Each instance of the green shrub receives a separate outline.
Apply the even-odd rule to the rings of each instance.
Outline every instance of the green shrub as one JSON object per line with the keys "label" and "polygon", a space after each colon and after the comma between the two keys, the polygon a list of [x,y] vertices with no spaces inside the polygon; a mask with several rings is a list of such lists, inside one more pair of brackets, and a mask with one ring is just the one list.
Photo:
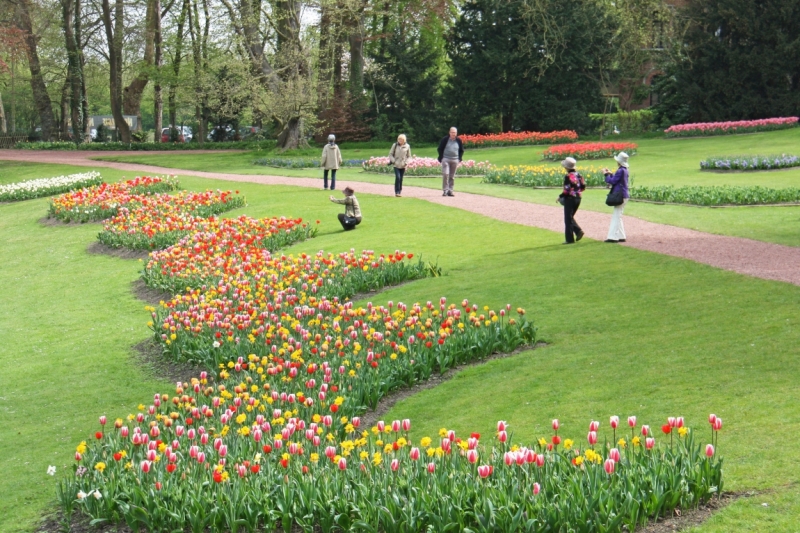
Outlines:
{"label": "green shrub", "polygon": [[632,200],[641,200],[657,202],[706,206],[743,205],[763,205],[800,202],[800,188],[793,188],[775,189],[758,186],[686,186],[679,187],[670,186],[643,186],[631,188],[630,192]]}

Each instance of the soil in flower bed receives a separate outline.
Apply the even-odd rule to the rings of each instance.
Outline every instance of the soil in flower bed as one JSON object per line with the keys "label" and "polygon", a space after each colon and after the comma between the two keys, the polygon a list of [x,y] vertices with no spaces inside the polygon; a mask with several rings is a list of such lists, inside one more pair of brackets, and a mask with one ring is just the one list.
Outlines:
{"label": "soil in flower bed", "polygon": [[146,285],[143,279],[140,278],[132,282],[131,287],[133,294],[139,299],[153,306],[159,306],[161,301],[169,301],[174,297],[169,292],[160,290]]}
{"label": "soil in flower bed", "polygon": [[673,516],[660,519],[656,522],[652,522],[642,528],[637,529],[635,533],[671,533],[686,530],[690,528],[699,526],[718,511],[731,504],[740,498],[745,498],[755,496],[755,492],[728,492],[721,494],[719,498],[713,498],[703,505],[695,509],[690,509],[683,511],[676,509]]}
{"label": "soil in flower bed", "polygon": [[136,356],[136,360],[139,365],[144,368],[145,372],[157,379],[173,382],[189,382],[194,377],[198,376],[202,372],[207,369],[203,366],[183,362],[179,363],[172,361],[164,357],[160,346],[153,339],[149,338],[133,346]]}
{"label": "soil in flower bed", "polygon": [[87,252],[91,254],[102,255],[108,255],[124,259],[147,259],[149,255],[148,251],[123,248],[114,248],[97,241],[95,241],[87,247]]}
{"label": "soil in flower bed", "polygon": [[46,227],[59,226],[69,226],[73,225],[76,226],[86,224],[98,224],[102,221],[82,222],[75,220],[69,222],[65,222],[58,219],[54,217],[48,216],[43,217],[38,220],[39,224]]}

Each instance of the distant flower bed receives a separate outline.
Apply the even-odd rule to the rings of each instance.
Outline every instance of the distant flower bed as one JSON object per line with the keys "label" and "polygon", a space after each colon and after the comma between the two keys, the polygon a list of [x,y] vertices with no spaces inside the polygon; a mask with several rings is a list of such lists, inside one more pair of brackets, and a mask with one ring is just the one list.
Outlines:
{"label": "distant flower bed", "polygon": [[567,157],[572,157],[578,160],[585,159],[597,159],[610,158],[623,151],[630,155],[635,155],[638,147],[636,143],[616,142],[588,142],[586,143],[580,143],[564,144],[553,146],[544,151],[542,155],[542,159],[556,161],[561,160]]}
{"label": "distant flower bed", "polygon": [[763,205],[800,202],[800,188],[793,188],[775,189],[758,186],[745,187],[741,186],[685,186],[681,187],[667,186],[643,186],[630,189],[631,199],[636,200],[705,206],[742,205]]}
{"label": "distant flower bed", "polygon": [[[439,175],[441,172],[441,164],[436,158],[416,157],[412,157],[408,162],[406,169],[405,176],[426,176]],[[389,165],[390,161],[389,157],[372,157],[363,163],[362,168],[367,172],[387,174],[393,173],[393,167]],[[472,160],[463,161],[459,164],[457,174],[462,175],[483,175],[492,167],[488,161],[484,162],[476,162]]]}
{"label": "distant flower bed", "polygon": [[68,141],[46,142],[42,141],[34,142],[20,142],[15,145],[13,149],[30,150],[59,150],[72,151],[76,150],[97,151],[176,151],[199,150],[263,150],[276,147],[276,142],[273,138],[268,140],[254,141],[206,142],[201,145],[197,142],[177,143],[135,142],[130,143],[116,142],[97,142],[76,144]]}
{"label": "distant flower bed", "polygon": [[[317,168],[321,166],[320,158],[278,158],[273,157],[269,158],[262,158],[254,160],[252,164],[256,165],[280,168]],[[361,159],[349,159],[343,161],[341,167],[357,167],[362,165],[366,161]]]}
{"label": "distant flower bed", "polygon": [[43,179],[36,179],[2,185],[0,185],[0,201],[5,202],[25,200],[64,193],[85,187],[103,184],[103,181],[99,172],[94,171],[82,173]]}
{"label": "distant flower bed", "polygon": [[[565,173],[564,168],[540,165],[535,166],[513,165],[514,166],[493,167],[485,173],[483,183],[513,185],[527,187],[562,187]],[[587,186],[592,187],[605,186],[605,180],[602,168],[593,166],[585,167],[581,166],[577,169],[585,179]]]}
{"label": "distant flower bed", "polygon": [[700,162],[701,170],[736,170],[749,171],[766,170],[788,168],[800,166],[800,157],[791,155],[781,154],[783,155],[758,156],[736,156],[710,157]]}
{"label": "distant flower bed", "polygon": [[666,137],[679,137],[702,136],[718,135],[759,132],[790,128],[798,125],[798,117],[783,117],[767,119],[723,122],[701,123],[692,123],[672,126],[664,131]]}
{"label": "distant flower bed", "polygon": [[544,133],[531,131],[490,134],[460,135],[465,148],[506,146],[547,144],[574,141],[578,139],[577,133],[570,130],[563,130]]}

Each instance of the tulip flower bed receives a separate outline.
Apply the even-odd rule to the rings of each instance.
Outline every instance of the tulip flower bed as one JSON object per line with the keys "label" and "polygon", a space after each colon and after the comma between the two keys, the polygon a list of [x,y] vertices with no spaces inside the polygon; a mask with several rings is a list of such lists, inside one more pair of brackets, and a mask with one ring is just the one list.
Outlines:
{"label": "tulip flower bed", "polygon": [[[441,176],[441,164],[436,158],[418,157],[412,157],[407,164],[405,175],[407,177],[420,177]],[[390,163],[389,157],[372,157],[363,163],[362,167],[364,171],[383,174],[393,174],[394,170]],[[460,162],[457,172],[458,175],[475,176],[482,175],[490,169],[491,165],[488,161],[484,162],[475,162],[474,159]]]}
{"label": "tulip flower bed", "polygon": [[[563,168],[540,165],[535,166],[513,165],[514,166],[493,167],[486,172],[482,181],[486,183],[521,186],[539,188],[558,188],[563,186],[565,172]],[[592,166],[587,167],[581,166],[578,171],[585,178],[587,187],[605,187],[605,177],[601,168]]]}
{"label": "tulip flower bed", "polygon": [[770,131],[795,127],[798,125],[799,117],[781,117],[766,119],[722,122],[702,123],[693,123],[671,126],[664,131],[666,137],[680,137],[707,136]]}
{"label": "tulip flower bed", "polygon": [[173,191],[179,188],[178,181],[172,177],[138,177],[134,179],[112,184],[102,184],[71,192],[54,198],[50,205],[49,216],[65,222],[85,222],[101,220],[112,217],[117,214],[119,208],[149,195]]}
{"label": "tulip flower bed", "polygon": [[567,157],[572,157],[578,160],[587,159],[597,159],[610,158],[623,151],[631,156],[636,154],[638,145],[634,143],[618,142],[588,142],[584,143],[578,143],[555,145],[545,150],[542,154],[542,159],[557,161],[562,160]]}
{"label": "tulip flower bed", "polygon": [[465,148],[497,147],[508,146],[548,144],[576,141],[578,139],[578,135],[575,131],[569,130],[564,130],[545,133],[528,131],[520,132],[509,132],[494,134],[459,135]]}
{"label": "tulip flower bed", "polygon": [[[670,514],[676,508],[691,508],[710,499],[722,489],[722,460],[717,453],[717,443],[702,446],[680,418],[671,418],[663,427],[664,437],[655,439],[648,426],[637,427],[636,417],[629,417],[630,432],[618,428],[619,417],[610,417],[612,429],[601,441],[599,423],[591,421],[585,447],[559,434],[560,422],[553,419],[554,435],[523,445],[512,442],[506,422],[497,422],[497,432],[489,438],[476,433],[460,436],[448,429],[415,442],[410,438],[411,420],[381,421],[371,428],[362,427],[360,418],[347,410],[345,383],[326,361],[305,367],[296,384],[279,378],[271,372],[281,366],[279,359],[251,357],[231,363],[212,384],[205,373],[190,382],[177,383],[174,394],[155,394],[151,404],[110,424],[104,415],[94,436],[76,447],[74,472],[60,483],[58,493],[67,524],[75,511],[97,522],[124,523],[133,531],[251,531],[264,530],[343,531],[362,530],[388,532],[428,531],[606,531],[633,530],[651,518]],[[713,438],[722,427],[722,420],[710,415]]]}
{"label": "tulip flower bed", "polygon": [[82,173],[43,179],[37,179],[3,185],[0,185],[0,202],[20,201],[63,193],[87,187],[100,185],[104,182],[99,172],[93,171],[92,172]]}
{"label": "tulip flower bed", "polygon": [[174,195],[161,194],[148,196],[140,196],[134,199],[124,207],[120,207],[118,213],[104,224],[103,230],[98,236],[98,240],[106,246],[145,250],[161,249],[174,243],[193,232],[210,217],[245,205],[245,198],[228,191],[207,191],[202,193],[184,192]]}
{"label": "tulip flower bed", "polygon": [[640,187],[633,187],[630,192],[631,199],[663,203],[685,204],[703,206],[732,206],[800,203],[800,188],[792,188],[776,189],[758,186],[684,186],[680,187],[670,186],[644,186]]}
{"label": "tulip flower bed", "polygon": [[781,154],[783,155],[759,156],[734,156],[710,157],[700,162],[701,170],[736,171],[751,171],[781,169],[796,167],[800,166],[800,157],[791,155]]}
{"label": "tulip flower bed", "polygon": [[[319,158],[279,158],[272,157],[268,158],[262,158],[254,160],[252,164],[256,165],[280,168],[319,168],[321,163]],[[349,159],[343,161],[341,167],[360,167],[366,161],[362,159]]]}

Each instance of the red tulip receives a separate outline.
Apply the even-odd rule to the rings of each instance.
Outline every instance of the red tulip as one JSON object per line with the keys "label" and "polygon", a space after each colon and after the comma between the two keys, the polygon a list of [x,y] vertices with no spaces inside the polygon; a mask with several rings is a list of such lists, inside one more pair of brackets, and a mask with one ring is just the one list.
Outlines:
{"label": "red tulip", "polygon": [[156,482],[155,485],[156,490],[161,490],[162,488],[162,483],[160,482]]}
{"label": "red tulip", "polygon": [[661,429],[666,434],[670,434],[672,430],[673,425],[672,427],[669,423],[664,425],[663,425]]}
{"label": "red tulip", "polygon": [[552,437],[552,444],[555,445],[559,445],[561,442],[561,438],[557,435],[556,435]]}
{"label": "red tulip", "polygon": [[260,470],[260,466],[259,464],[255,464],[250,467],[251,471],[253,474],[257,474]]}
{"label": "red tulip", "polygon": [[177,466],[173,463],[171,463],[167,465],[166,469],[168,473],[172,473],[176,470]]}
{"label": "red tulip", "polygon": [[614,460],[610,459],[607,459],[604,464],[604,468],[606,472],[610,475],[614,473],[616,464]]}
{"label": "red tulip", "polygon": [[271,453],[273,447],[268,444],[265,444],[262,449],[263,449],[264,453],[268,454]]}
{"label": "red tulip", "polygon": [[103,438],[103,433],[101,432],[96,432],[95,435],[96,439],[98,439],[98,440]]}
{"label": "red tulip", "polygon": [[78,452],[76,452],[74,457],[76,461],[81,461],[82,459],[82,455]]}

